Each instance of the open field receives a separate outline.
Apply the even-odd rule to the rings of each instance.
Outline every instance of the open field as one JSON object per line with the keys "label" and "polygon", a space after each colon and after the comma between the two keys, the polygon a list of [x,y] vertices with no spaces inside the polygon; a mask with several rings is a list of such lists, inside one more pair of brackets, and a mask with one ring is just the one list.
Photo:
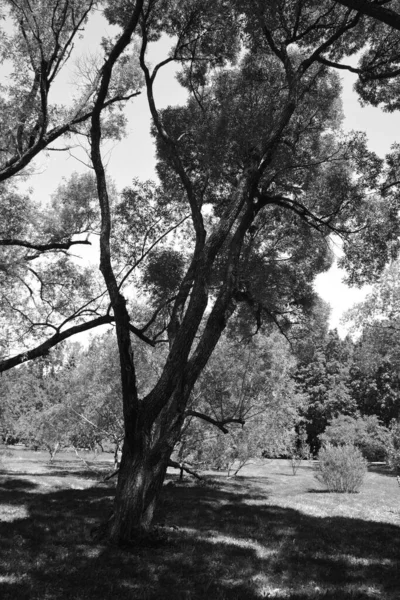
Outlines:
{"label": "open field", "polygon": [[[113,483],[99,483],[99,477],[72,455],[62,455],[50,465],[46,454],[15,451],[0,462],[0,596],[1,600],[84,600],[229,599],[284,598],[294,600],[357,600],[374,598],[396,600],[400,599],[400,490],[395,479],[383,469],[372,468],[359,495],[327,494],[314,478],[311,463],[303,463],[297,475],[293,476],[287,461],[270,461],[248,468],[235,481],[220,475],[211,477],[210,483],[202,485],[187,478],[182,485],[170,475],[158,517],[158,534],[139,547],[123,550],[104,546],[93,541],[90,531],[111,506]],[[105,472],[111,468],[111,455],[106,455],[108,463],[101,457],[90,463],[91,468]]]}

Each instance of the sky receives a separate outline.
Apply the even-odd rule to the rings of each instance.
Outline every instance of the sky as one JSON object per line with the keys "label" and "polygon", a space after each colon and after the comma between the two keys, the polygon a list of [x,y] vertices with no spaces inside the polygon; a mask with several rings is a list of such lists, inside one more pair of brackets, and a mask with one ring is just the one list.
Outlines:
{"label": "sky", "polygon": [[[129,186],[134,177],[138,177],[143,180],[154,178],[155,157],[153,144],[150,134],[150,115],[144,91],[140,95],[129,102],[126,109],[128,121],[127,136],[121,141],[108,146],[104,156],[108,171],[119,189]],[[390,150],[390,146],[399,139],[400,123],[400,115],[384,113],[378,108],[361,106],[353,89],[356,78],[354,74],[344,71],[340,73],[343,90],[344,129],[363,131],[367,133],[369,147],[382,157]],[[344,312],[356,303],[362,301],[370,289],[368,286],[362,289],[350,288],[343,283],[344,274],[335,263],[328,272],[319,275],[315,282],[315,289],[320,296],[331,305],[330,326],[338,329],[340,335],[344,336],[347,331],[346,325],[340,322]],[[69,153],[51,152],[35,164],[35,173],[29,181],[35,197],[45,202],[54,191],[62,177],[67,177],[75,171],[80,172],[87,169],[77,158],[84,161],[86,156],[78,149],[74,149]],[[155,89],[156,102],[159,108],[183,103],[185,99],[185,92],[174,78],[174,65],[169,65],[161,70],[157,78]],[[115,30],[97,13],[89,22],[83,39],[77,42],[75,50],[76,54],[96,48],[102,36],[108,36]],[[73,89],[74,67],[67,65],[54,92],[54,99],[60,102],[72,97]],[[149,54],[149,62],[156,62],[166,57],[170,42],[165,37]],[[334,241],[331,248],[338,257],[341,252],[340,245]]]}
{"label": "sky", "polygon": [[[341,79],[343,91],[342,98],[344,117],[344,130],[349,131],[353,130],[366,132],[369,148],[382,157],[389,152],[392,144],[400,140],[400,113],[385,113],[379,108],[368,106],[362,107],[353,88],[357,78],[355,74],[348,72],[341,72]],[[371,288],[367,286],[361,289],[357,288],[350,288],[343,283],[344,274],[335,263],[328,272],[319,275],[316,279],[315,288],[319,295],[331,305],[330,327],[336,327],[342,337],[346,335],[348,328],[341,320],[344,313],[355,304],[362,301]],[[333,249],[337,256],[341,256],[341,250],[339,244],[333,244]]]}

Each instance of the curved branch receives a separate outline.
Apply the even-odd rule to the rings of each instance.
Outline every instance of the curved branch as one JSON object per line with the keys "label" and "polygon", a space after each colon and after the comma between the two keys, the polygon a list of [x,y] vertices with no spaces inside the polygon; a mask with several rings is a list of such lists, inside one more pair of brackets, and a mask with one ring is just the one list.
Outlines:
{"label": "curved branch", "polygon": [[[93,114],[93,110],[88,110],[82,113],[88,100],[87,96],[75,112],[73,117],[67,122],[52,129],[46,134],[41,137],[36,143],[31,146],[23,153],[13,157],[7,161],[4,165],[0,167],[0,182],[4,181],[23,170],[40,152],[57,139],[66,133],[73,131],[74,126],[90,119]],[[100,111],[118,102],[125,101],[140,94],[140,92],[136,92],[126,96],[118,95],[106,101],[104,101],[100,109]],[[92,90],[88,96],[91,96],[94,90]]]}
{"label": "curved branch", "polygon": [[[158,70],[166,61],[158,64],[151,75],[145,60],[145,55],[148,42],[148,38],[146,26],[146,18],[144,16],[142,26],[142,45],[140,53],[140,62],[141,68],[144,74],[147,92],[148,105],[152,116],[153,121],[159,135],[169,149],[171,159],[174,169],[179,177],[186,192],[191,211],[193,225],[195,230],[198,245],[203,245],[205,238],[205,231],[203,219],[199,205],[194,191],[192,182],[185,169],[175,141],[168,133],[163,126],[154,98],[153,89],[154,83]],[[166,62],[170,62],[170,57]]]}
{"label": "curved branch", "polygon": [[54,250],[68,250],[71,246],[80,244],[83,245],[91,245],[91,242],[88,240],[77,240],[75,241],[69,240],[66,242],[50,242],[42,244],[30,242],[26,240],[22,240],[15,238],[8,238],[4,239],[0,239],[0,246],[18,246],[36,250],[42,252]]}
{"label": "curved branch", "polygon": [[115,320],[113,316],[106,315],[78,325],[76,325],[62,332],[58,332],[41,344],[32,349],[7,359],[0,360],[0,373],[4,372],[16,366],[47,354],[50,349],[66,339],[76,334],[81,333],[102,325],[111,323]]}
{"label": "curved branch", "polygon": [[184,466],[184,464],[183,463],[179,463],[170,459],[168,461],[168,466],[177,469],[179,469],[181,472],[184,471],[188,473],[196,478],[200,480],[204,480],[203,479],[199,474],[188,467]]}
{"label": "curved branch", "polygon": [[219,429],[226,435],[229,431],[226,427],[226,425],[234,423],[239,424],[243,426],[245,425],[245,421],[240,418],[228,418],[221,420],[217,420],[203,413],[197,411],[191,410],[185,411],[185,417],[191,416],[199,418],[215,426]]}

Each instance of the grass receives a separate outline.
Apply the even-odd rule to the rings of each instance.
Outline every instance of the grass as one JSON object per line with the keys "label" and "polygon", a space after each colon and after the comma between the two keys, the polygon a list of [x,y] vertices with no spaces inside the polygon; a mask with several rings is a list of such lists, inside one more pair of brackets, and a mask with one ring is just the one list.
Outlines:
{"label": "grass", "polygon": [[[172,599],[243,600],[263,598],[284,598],[294,600],[362,600],[373,599],[398,600],[400,592],[400,491],[395,478],[382,469],[370,470],[359,494],[330,494],[314,479],[311,463],[304,463],[294,477],[287,461],[271,461],[247,468],[237,480],[213,475],[207,485],[188,480],[182,484],[170,474],[157,519],[162,535],[147,544],[128,551],[102,545],[92,541],[91,530],[110,508],[113,494],[112,484],[99,483],[93,471],[66,454],[49,466],[45,454],[16,452],[13,456],[5,457],[0,465],[0,597],[4,600],[141,600]],[[100,472],[110,470],[111,464],[97,460],[89,464]]]}

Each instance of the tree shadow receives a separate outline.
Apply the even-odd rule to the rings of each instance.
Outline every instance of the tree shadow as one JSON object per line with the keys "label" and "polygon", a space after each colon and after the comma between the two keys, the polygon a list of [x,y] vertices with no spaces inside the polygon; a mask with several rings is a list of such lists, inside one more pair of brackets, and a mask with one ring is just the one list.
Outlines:
{"label": "tree shadow", "polygon": [[9,491],[18,492],[28,492],[26,491],[37,489],[38,486],[34,483],[26,479],[19,478],[2,480],[0,476],[0,500],[2,492],[11,492]]}
{"label": "tree shadow", "polygon": [[13,480],[0,488],[1,505],[12,505],[17,494],[20,505],[25,507],[27,515],[8,522],[0,521],[0,597],[4,600],[37,600],[45,598],[87,600],[179,599],[253,600],[264,597],[298,600],[370,600],[374,597],[397,600],[400,581],[398,558],[400,554],[400,528],[390,524],[338,517],[323,518],[307,515],[297,510],[266,504],[267,494],[260,494],[259,488],[243,481],[243,485],[225,480],[213,485],[174,485],[166,487],[157,517],[160,535],[152,544],[132,546],[129,552],[113,547],[107,547],[93,541],[91,530],[111,508],[113,491],[104,485],[81,490],[61,490],[35,494],[34,483]]}
{"label": "tree shadow", "polygon": [[41,470],[31,472],[23,469],[16,471],[0,470],[0,476],[7,477],[44,477],[67,478],[72,477],[80,479],[101,479],[114,471],[109,464],[97,464],[92,468],[74,465],[70,468],[51,464],[46,464],[41,466]]}
{"label": "tree shadow", "polygon": [[389,477],[393,477],[393,478],[397,476],[397,473],[390,468],[389,466],[384,463],[370,463],[368,466],[368,472],[377,473],[377,474],[384,475]]}

